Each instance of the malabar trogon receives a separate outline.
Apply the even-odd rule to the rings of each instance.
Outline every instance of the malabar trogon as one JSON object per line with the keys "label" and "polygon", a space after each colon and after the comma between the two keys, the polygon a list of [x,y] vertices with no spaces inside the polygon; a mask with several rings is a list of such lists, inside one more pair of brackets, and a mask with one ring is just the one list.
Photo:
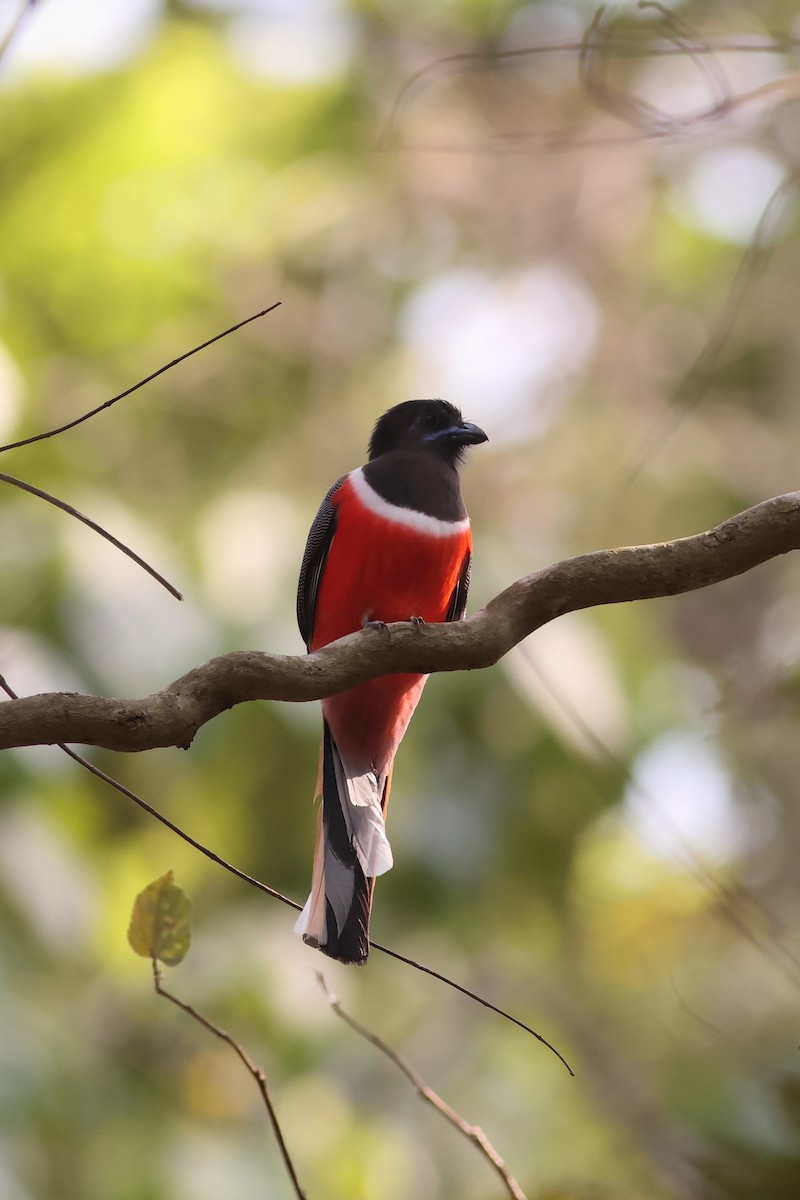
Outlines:
{"label": "malabar trogon", "polygon": [[[301,569],[297,600],[298,624],[309,652],[368,625],[411,620],[442,622],[462,619],[466,606],[472,547],[470,525],[460,491],[458,469],[466,447],[486,441],[488,436],[450,404],[437,398],[402,402],[380,417],[371,436],[368,462],[339,479],[327,493],[310,530]],[[367,959],[369,919],[375,877],[390,869],[393,859],[384,826],[394,758],[426,682],[426,675],[392,673],[323,700],[323,739],[318,787],[321,794],[311,892],[295,928],[307,943],[346,963],[362,963]]]}

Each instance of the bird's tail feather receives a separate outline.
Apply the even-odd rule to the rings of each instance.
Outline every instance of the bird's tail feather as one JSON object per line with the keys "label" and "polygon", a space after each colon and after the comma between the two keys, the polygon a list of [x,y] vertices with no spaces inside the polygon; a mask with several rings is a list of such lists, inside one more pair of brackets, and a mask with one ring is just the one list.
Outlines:
{"label": "bird's tail feather", "polygon": [[366,962],[369,944],[369,920],[375,877],[392,867],[392,855],[385,831],[384,817],[390,786],[390,774],[382,775],[357,767],[342,755],[325,721],[321,762],[322,804],[319,811],[311,893],[295,927],[307,942],[332,957],[348,963]]}

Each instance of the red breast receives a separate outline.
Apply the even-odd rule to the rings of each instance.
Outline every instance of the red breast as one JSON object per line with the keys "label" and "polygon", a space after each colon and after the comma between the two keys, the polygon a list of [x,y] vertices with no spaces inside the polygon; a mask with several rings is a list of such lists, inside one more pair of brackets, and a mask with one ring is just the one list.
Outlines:
{"label": "red breast", "polygon": [[388,623],[418,616],[427,622],[443,622],[466,555],[473,544],[468,520],[447,522],[389,504],[370,489],[360,469],[351,473],[331,499],[337,511],[337,526],[318,593],[311,649],[315,649],[361,628],[366,621],[377,620]]}
{"label": "red breast", "polygon": [[[464,561],[472,545],[469,521],[446,522],[390,504],[371,490],[360,469],[351,473],[331,499],[337,511],[337,524],[319,589],[311,647],[312,651],[362,627],[366,621],[396,622],[419,616],[426,622],[444,622]],[[342,750],[352,759],[380,773],[386,770],[404,734],[424,686],[425,675],[397,674],[382,677],[323,701],[323,711]]]}

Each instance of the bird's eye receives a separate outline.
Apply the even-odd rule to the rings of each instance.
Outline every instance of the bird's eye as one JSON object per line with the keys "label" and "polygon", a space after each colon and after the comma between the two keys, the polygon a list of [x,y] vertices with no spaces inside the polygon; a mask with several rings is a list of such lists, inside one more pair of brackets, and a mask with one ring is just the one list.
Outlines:
{"label": "bird's eye", "polygon": [[429,430],[436,428],[438,423],[436,415],[431,412],[427,412],[422,415],[421,420],[422,427]]}

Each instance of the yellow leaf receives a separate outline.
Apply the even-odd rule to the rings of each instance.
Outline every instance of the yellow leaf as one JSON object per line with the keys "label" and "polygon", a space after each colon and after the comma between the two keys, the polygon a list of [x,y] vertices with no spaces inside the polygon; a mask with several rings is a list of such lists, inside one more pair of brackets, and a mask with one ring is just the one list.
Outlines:
{"label": "yellow leaf", "polygon": [[188,951],[191,939],[190,916],[191,902],[185,892],[173,882],[173,871],[169,872],[149,885],[137,897],[134,903],[128,933],[128,940],[135,953],[146,958],[157,959],[169,966],[177,965]]}

